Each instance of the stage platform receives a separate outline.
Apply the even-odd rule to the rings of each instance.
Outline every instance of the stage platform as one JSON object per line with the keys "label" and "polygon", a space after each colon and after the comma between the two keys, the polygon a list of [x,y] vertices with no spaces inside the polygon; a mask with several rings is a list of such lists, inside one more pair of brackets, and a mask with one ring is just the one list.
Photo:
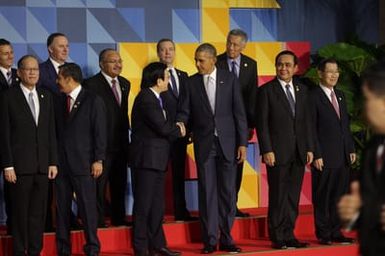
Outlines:
{"label": "stage platform", "polygon": [[[307,206],[300,207],[300,215],[298,219],[295,232],[297,237],[302,241],[310,242],[310,247],[302,249],[295,249],[277,250],[271,249],[267,234],[267,208],[251,209],[246,209],[247,212],[251,213],[251,217],[245,218],[236,218],[232,232],[233,237],[237,245],[243,249],[242,254],[263,256],[267,255],[282,256],[358,256],[358,244],[347,245],[335,244],[328,246],[322,246],[318,244],[314,234],[314,230],[312,208]],[[168,245],[171,249],[181,251],[183,255],[199,255],[202,247],[200,240],[200,225],[198,221],[184,222],[175,222],[171,216],[166,216],[166,220],[164,224],[164,228],[167,239]],[[101,256],[133,255],[131,243],[131,227],[110,227],[97,230],[101,243]],[[44,236],[44,249],[41,256],[56,256],[55,233],[46,233]],[[73,231],[71,235],[72,239],[73,255],[83,255],[82,251],[82,247],[84,243],[83,231]],[[12,256],[12,238],[4,234],[0,236],[0,256]],[[218,251],[213,255],[223,255],[227,253]],[[355,233],[350,233],[346,236],[354,237]]]}

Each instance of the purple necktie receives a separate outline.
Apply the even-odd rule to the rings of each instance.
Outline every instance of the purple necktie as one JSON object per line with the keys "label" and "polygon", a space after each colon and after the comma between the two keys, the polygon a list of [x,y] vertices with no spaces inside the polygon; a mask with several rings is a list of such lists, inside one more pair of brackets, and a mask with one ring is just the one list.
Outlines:
{"label": "purple necktie", "polygon": [[120,104],[120,100],[117,88],[116,81],[114,78],[112,81],[111,79],[112,86],[113,87],[111,87],[115,98],[117,103],[118,103],[119,107],[121,103]]}
{"label": "purple necktie", "polygon": [[339,106],[337,102],[336,96],[334,91],[332,91],[330,95],[331,97],[331,102],[336,113],[338,117],[339,119],[340,117],[340,111]]}

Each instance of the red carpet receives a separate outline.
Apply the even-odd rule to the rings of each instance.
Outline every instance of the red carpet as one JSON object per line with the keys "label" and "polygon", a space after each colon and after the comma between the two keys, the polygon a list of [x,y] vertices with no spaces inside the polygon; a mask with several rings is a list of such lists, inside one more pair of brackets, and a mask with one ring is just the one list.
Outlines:
{"label": "red carpet", "polygon": [[[358,244],[342,245],[334,244],[331,246],[320,246],[317,242],[314,236],[314,232],[312,210],[310,207],[301,207],[301,213],[298,219],[295,232],[299,239],[310,243],[310,247],[303,249],[271,250],[270,243],[267,237],[266,209],[249,209],[253,217],[248,218],[236,219],[232,232],[235,243],[243,249],[242,254],[255,255],[308,256],[358,256]],[[199,222],[176,222],[172,221],[172,217],[167,217],[164,227],[169,247],[174,250],[180,251],[185,255],[198,255],[202,246],[200,242],[200,227]],[[131,240],[131,228],[123,227],[111,227],[113,228],[99,229],[98,233],[102,244],[101,251],[103,256],[132,255]],[[56,255],[55,241],[55,237],[54,233],[47,233],[44,237],[44,249],[41,256],[51,256]],[[73,255],[83,255],[82,250],[84,239],[82,231],[74,231],[72,234]],[[12,238],[4,235],[0,237],[0,254],[5,256],[12,255]],[[222,255],[227,253],[218,251],[213,255]],[[347,234],[353,237],[354,234]]]}

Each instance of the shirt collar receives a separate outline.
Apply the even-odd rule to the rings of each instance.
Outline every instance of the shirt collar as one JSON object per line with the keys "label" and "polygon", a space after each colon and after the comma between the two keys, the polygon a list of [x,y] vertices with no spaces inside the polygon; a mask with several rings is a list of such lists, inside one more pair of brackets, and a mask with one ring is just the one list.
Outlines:
{"label": "shirt collar", "polygon": [[330,96],[331,92],[335,90],[332,88],[331,90],[330,88],[325,86],[320,83],[319,85],[321,89],[325,92],[326,95]]}
{"label": "shirt collar", "polygon": [[232,62],[235,61],[237,67],[240,67],[241,57],[241,56],[240,54],[237,58],[233,59],[232,59],[228,57],[227,58],[227,62],[230,67],[232,66]]}
{"label": "shirt collar", "polygon": [[82,88],[82,86],[80,85],[78,86],[68,94],[71,98],[71,99],[76,100]]}
{"label": "shirt collar", "polygon": [[105,72],[101,71],[102,74],[111,86],[112,82],[110,81],[115,80],[116,80],[117,83],[119,83],[118,77],[113,78],[106,74]]}
{"label": "shirt collar", "polygon": [[35,85],[32,90],[31,90],[21,83],[20,82],[20,86],[24,94],[27,95],[32,92],[34,95],[37,94],[36,87]]}
{"label": "shirt collar", "polygon": [[149,87],[150,90],[154,93],[158,100],[160,98],[160,94],[156,92],[153,88]]}
{"label": "shirt collar", "polygon": [[294,88],[293,83],[293,79],[290,79],[292,80],[288,83],[282,80],[277,77],[277,79],[283,88],[284,87],[288,84],[290,85],[290,89],[293,89]]}
{"label": "shirt collar", "polygon": [[7,79],[7,73],[10,72],[12,73],[12,68],[7,69],[3,67],[0,66],[0,70],[3,74],[6,79]]}
{"label": "shirt collar", "polygon": [[59,68],[62,64],[59,63],[50,57],[51,58],[49,58],[54,67],[56,71],[57,74],[59,70]]}
{"label": "shirt collar", "polygon": [[213,79],[214,79],[215,82],[217,75],[217,69],[215,66],[214,69],[212,72],[213,73],[207,74],[204,75],[204,78],[206,81],[209,76]]}

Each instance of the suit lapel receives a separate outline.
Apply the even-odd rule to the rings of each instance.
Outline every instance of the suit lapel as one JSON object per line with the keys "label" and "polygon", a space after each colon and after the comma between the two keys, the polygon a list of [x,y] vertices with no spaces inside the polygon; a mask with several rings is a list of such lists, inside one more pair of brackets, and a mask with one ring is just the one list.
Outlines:
{"label": "suit lapel", "polygon": [[39,114],[38,121],[38,125],[40,125],[42,120],[44,120],[44,118],[46,115],[46,111],[48,110],[47,103],[44,93],[39,89],[37,89],[37,93],[40,107],[39,108]]}
{"label": "suit lapel", "polygon": [[68,121],[72,120],[81,107],[85,96],[85,93],[84,88],[82,88],[79,93],[73,105],[68,117]]}
{"label": "suit lapel", "polygon": [[221,95],[220,95],[223,90],[221,90],[221,86],[225,85],[223,84],[225,83],[223,78],[222,77],[221,72],[217,69],[216,86],[215,106],[215,111],[220,107],[222,103],[221,102],[223,98]]}
{"label": "suit lapel", "polygon": [[[328,110],[328,111],[333,113],[334,116],[339,122],[340,120],[331,102],[328,97],[322,89],[318,86],[317,90],[320,95],[320,99],[321,103],[325,105],[325,106]],[[339,94],[338,96],[336,91],[335,90],[337,100],[338,100],[338,102],[340,110],[340,117],[341,115],[341,102],[342,100],[341,97]],[[341,99],[340,101],[338,99]]]}
{"label": "suit lapel", "polygon": [[210,113],[215,114],[212,111],[208,97],[205,87],[203,79],[203,75],[198,75],[197,79],[199,79],[199,83],[200,85],[198,86],[202,100],[203,103],[207,108]]}
{"label": "suit lapel", "polygon": [[26,116],[29,116],[31,123],[32,121],[35,125],[36,127],[36,123],[33,117],[31,110],[27,101],[21,88],[21,86],[20,84],[17,91],[16,89],[16,102],[21,102],[22,108],[25,113]]}
{"label": "suit lapel", "polygon": [[[274,92],[279,101],[281,101],[281,102],[286,110],[287,110],[291,117],[293,117],[292,111],[291,110],[287,97],[281,85],[277,79],[275,79],[273,89],[274,87]],[[296,97],[296,111],[297,109],[297,98],[299,97]]]}

